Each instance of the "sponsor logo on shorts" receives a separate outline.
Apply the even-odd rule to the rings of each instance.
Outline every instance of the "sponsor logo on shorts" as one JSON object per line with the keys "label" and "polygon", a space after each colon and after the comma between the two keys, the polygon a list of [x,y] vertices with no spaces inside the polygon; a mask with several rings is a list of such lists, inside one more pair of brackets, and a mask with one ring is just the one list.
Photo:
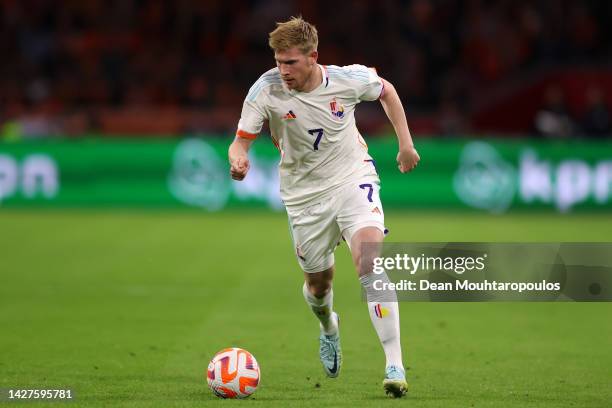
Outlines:
{"label": "sponsor logo on shorts", "polygon": [[297,245],[296,248],[296,254],[302,261],[306,261],[305,257],[304,256],[303,252],[300,245]]}

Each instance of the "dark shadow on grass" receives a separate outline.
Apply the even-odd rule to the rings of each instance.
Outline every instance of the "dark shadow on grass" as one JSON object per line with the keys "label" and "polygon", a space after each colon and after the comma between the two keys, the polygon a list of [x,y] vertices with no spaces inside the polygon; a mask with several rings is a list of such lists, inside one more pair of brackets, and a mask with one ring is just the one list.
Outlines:
{"label": "dark shadow on grass", "polygon": [[[394,398],[387,396],[383,393],[374,395],[371,395],[362,397],[365,400],[371,400],[382,401],[386,400],[391,401],[409,401],[414,402],[418,401],[422,402],[429,401],[442,401],[446,400],[451,401],[451,399],[446,397],[420,397],[412,395],[408,395],[401,398]],[[452,407],[452,404],[448,405]]]}

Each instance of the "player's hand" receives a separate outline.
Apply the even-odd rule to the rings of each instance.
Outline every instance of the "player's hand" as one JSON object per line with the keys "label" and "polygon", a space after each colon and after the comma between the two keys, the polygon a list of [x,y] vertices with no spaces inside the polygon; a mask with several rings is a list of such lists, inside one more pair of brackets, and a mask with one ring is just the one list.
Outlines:
{"label": "player's hand", "polygon": [[245,178],[250,167],[249,159],[245,157],[239,157],[231,162],[230,168],[230,172],[232,179],[240,181]]}
{"label": "player's hand", "polygon": [[420,160],[420,157],[418,153],[415,148],[413,146],[404,149],[400,149],[397,156],[398,169],[403,173],[407,173],[415,168]]}

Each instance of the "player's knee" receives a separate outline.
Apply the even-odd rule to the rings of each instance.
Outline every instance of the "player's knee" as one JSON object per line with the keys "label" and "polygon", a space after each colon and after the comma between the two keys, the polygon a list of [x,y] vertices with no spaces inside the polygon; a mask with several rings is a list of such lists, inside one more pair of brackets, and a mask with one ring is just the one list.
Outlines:
{"label": "player's knee", "polygon": [[322,298],[328,294],[331,289],[331,282],[324,280],[321,280],[313,282],[307,282],[308,291],[314,296],[318,298]]}

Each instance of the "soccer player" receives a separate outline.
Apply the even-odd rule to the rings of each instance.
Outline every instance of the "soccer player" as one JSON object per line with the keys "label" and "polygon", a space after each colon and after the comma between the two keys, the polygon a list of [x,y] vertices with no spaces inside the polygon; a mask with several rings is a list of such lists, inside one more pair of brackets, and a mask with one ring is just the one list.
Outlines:
{"label": "soccer player", "polygon": [[[268,121],[272,140],[280,153],[280,168],[281,196],[286,208],[297,259],[304,272],[305,282],[303,289],[304,298],[320,322],[320,358],[328,377],[338,377],[342,362],[338,316],[333,310],[334,250],[342,238],[347,242],[361,283],[365,291],[371,320],[381,342],[386,358],[386,369],[383,387],[388,395],[402,397],[407,390],[400,343],[399,314],[396,296],[374,290],[374,280],[389,280],[385,275],[372,275],[372,265],[385,232],[383,208],[379,196],[380,183],[373,160],[368,153],[366,145],[356,126],[354,115],[355,107],[362,101],[380,101],[398,137],[399,149],[397,160],[399,171],[405,173],[413,169],[421,159],[414,147],[400,99],[392,84],[378,76],[375,70],[361,65],[338,66],[318,64],[318,35],[315,27],[301,18],[293,18],[280,24],[269,34],[269,44],[274,53],[277,67],[265,72],[251,87],[245,99],[235,139],[229,149],[230,174],[234,180],[243,180],[249,171],[248,150],[260,132],[264,121]],[[363,245],[373,250],[363,251],[361,243],[373,243],[374,247]]]}

